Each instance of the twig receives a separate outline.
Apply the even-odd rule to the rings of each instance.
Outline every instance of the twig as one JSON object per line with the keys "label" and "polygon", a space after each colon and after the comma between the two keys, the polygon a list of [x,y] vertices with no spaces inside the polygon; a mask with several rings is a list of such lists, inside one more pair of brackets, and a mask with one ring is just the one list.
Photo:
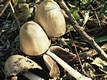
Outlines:
{"label": "twig", "polygon": [[[82,63],[78,52],[77,49],[76,45],[75,44],[73,40],[72,44],[74,47],[75,51],[77,55],[78,60],[81,66],[82,72],[83,70]],[[69,33],[71,38],[73,39],[73,36],[72,38],[70,31]]]}
{"label": "twig", "polygon": [[96,17],[99,25],[101,28],[101,24],[97,14],[95,10],[92,5],[90,5],[95,14]]}
{"label": "twig", "polygon": [[13,13],[17,23],[20,29],[20,23],[18,19],[15,14],[15,11],[12,5],[11,0],[9,3]]}
{"label": "twig", "polygon": [[11,0],[8,0],[8,1],[5,5],[4,7],[0,13],[0,18],[2,15],[9,5],[9,2],[11,2]]}
{"label": "twig", "polygon": [[11,8],[13,13],[15,13],[15,11],[13,7],[11,2],[9,2]]}
{"label": "twig", "polygon": [[83,70],[82,63],[78,52],[76,46],[74,42],[73,41],[74,48],[77,55],[77,57],[81,66],[82,72]]}
{"label": "twig", "polygon": [[100,47],[94,40],[94,39],[89,36],[83,29],[81,29],[80,25],[79,25],[71,13],[69,9],[66,5],[64,1],[62,0],[58,0],[59,4],[66,12],[69,17],[69,19],[74,28],[75,29],[79,32],[82,37],[87,40],[92,47],[99,53],[102,55],[105,60],[107,60],[107,55]]}

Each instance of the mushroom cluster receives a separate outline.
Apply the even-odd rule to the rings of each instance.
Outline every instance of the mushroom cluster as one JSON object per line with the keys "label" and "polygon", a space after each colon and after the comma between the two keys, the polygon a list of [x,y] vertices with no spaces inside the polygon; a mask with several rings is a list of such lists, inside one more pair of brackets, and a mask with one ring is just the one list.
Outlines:
{"label": "mushroom cluster", "polygon": [[[78,80],[91,80],[91,79],[84,76],[75,70],[64,61],[56,55],[50,51],[51,42],[48,37],[59,37],[63,35],[65,33],[66,29],[66,23],[63,15],[59,6],[55,1],[51,0],[44,0],[44,1],[40,3],[40,4],[35,12],[35,20],[33,21],[29,21],[25,23],[24,23],[20,29],[20,35],[19,33],[20,39],[20,47],[21,51],[25,53],[26,55],[33,56],[38,56],[43,55],[43,59],[45,60],[46,64],[48,67],[50,71],[50,76],[56,78],[54,77],[58,78],[60,74],[60,71],[56,63],[56,62],[58,63],[71,75]],[[31,60],[22,56],[16,55],[12,56],[6,61],[5,67],[6,77],[11,76],[15,76],[19,73],[21,72],[25,72],[25,71],[31,68],[39,68],[40,70],[40,66],[38,66],[36,62],[34,62]],[[14,69],[11,71],[9,71],[11,67],[12,68]],[[28,73],[26,71],[26,76]],[[33,80],[35,79],[31,79],[29,80]],[[9,65],[9,66],[6,65],[10,64]],[[36,77],[35,80],[37,80]],[[24,74],[25,76],[25,73]]]}

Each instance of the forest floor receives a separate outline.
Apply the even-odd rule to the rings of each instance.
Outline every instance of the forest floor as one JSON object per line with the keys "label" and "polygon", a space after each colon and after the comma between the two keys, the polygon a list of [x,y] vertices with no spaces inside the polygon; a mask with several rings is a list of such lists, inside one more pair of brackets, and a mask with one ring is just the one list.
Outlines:
{"label": "forest floor", "polygon": [[[5,62],[9,57],[16,54],[18,55],[22,55],[38,63],[43,69],[42,71],[36,70],[31,70],[29,71],[38,75],[46,80],[71,80],[76,80],[68,73],[57,63],[57,65],[60,71],[59,79],[52,78],[46,65],[42,57],[43,56],[37,57],[29,56],[24,54],[20,49],[20,43],[19,34],[20,28],[25,22],[29,21],[34,20],[34,11],[33,11],[36,5],[41,4],[37,2],[37,0],[22,0],[22,3],[21,2],[19,3],[17,2],[18,0],[11,0],[10,4],[9,1],[10,0],[0,0],[0,80],[4,80],[5,78],[5,74],[6,74],[4,70]],[[75,30],[73,26],[67,18],[65,18],[67,26],[66,25],[67,29],[66,32],[63,36],[56,38],[51,38],[51,45],[54,46],[58,46],[62,47],[61,49],[59,48],[52,51],[55,53],[72,67],[79,72],[84,75],[90,78],[92,78],[92,80],[107,80],[107,60],[102,57],[100,53],[99,53],[92,47],[88,41],[83,38],[79,32]],[[105,0],[92,0],[94,1],[88,0],[64,0],[71,11],[76,20],[84,31],[95,40],[95,41],[106,54],[107,52],[107,1]],[[18,74],[18,80],[29,80],[22,75],[23,74]],[[76,55],[75,57],[72,55]]]}

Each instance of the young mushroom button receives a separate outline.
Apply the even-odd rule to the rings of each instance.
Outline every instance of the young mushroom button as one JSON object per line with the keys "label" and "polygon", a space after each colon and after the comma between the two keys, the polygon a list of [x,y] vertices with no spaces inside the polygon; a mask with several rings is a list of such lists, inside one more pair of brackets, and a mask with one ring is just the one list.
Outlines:
{"label": "young mushroom button", "polygon": [[35,56],[43,54],[46,50],[47,52],[48,47],[49,49],[50,43],[50,42],[47,36],[41,27],[36,23],[32,21],[28,21],[30,22],[26,22],[25,25],[24,23],[20,30],[20,48],[25,54],[30,55],[31,55]]}
{"label": "young mushroom button", "polygon": [[41,23],[41,25],[49,37],[58,37],[64,34],[66,30],[66,25],[64,15],[63,15],[59,6],[54,0],[45,0],[42,2],[41,3],[38,7],[36,11],[35,9],[35,20],[37,23],[38,21],[40,25]]}

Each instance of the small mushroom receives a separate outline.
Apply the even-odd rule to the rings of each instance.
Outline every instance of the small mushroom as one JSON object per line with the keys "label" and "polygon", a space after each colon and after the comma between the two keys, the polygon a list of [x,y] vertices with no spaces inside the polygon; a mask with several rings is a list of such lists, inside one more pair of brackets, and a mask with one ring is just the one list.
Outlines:
{"label": "small mushroom", "polygon": [[47,36],[41,27],[36,23],[32,21],[28,21],[30,22],[26,22],[25,25],[24,23],[20,30],[20,48],[25,54],[30,55],[34,55],[32,56],[36,55],[35,56],[43,54],[45,52],[46,52],[50,45],[50,41],[49,41]]}
{"label": "small mushroom", "polygon": [[30,8],[29,9],[29,4],[25,3],[18,3],[15,7],[16,15],[17,19],[21,22],[23,22],[27,21],[28,18],[31,17]]}
{"label": "small mushroom", "polygon": [[42,2],[41,3],[38,7],[36,11],[35,9],[35,21],[38,21],[39,23],[43,28],[46,32],[49,37],[58,37],[64,34],[66,30],[66,26],[65,19],[63,13],[62,13],[60,8],[58,4],[53,0],[45,0]]}
{"label": "small mushroom", "polygon": [[48,49],[50,45],[50,42],[48,38],[42,29],[38,24],[33,22],[34,21],[31,21],[26,23],[21,27],[20,32],[20,47],[21,49],[25,54],[34,56],[41,55],[46,52],[46,54],[50,56],[55,60],[68,72],[74,77],[78,80],[91,80],[91,79],[84,76],[75,70],[64,61],[49,50]]}
{"label": "small mushroom", "polygon": [[[8,77],[11,77],[11,80],[17,80],[17,74],[22,73],[24,73],[22,74],[30,80],[35,80],[40,79],[41,80],[43,79],[35,74],[28,72],[29,69],[34,69],[35,68],[42,69],[38,64],[31,60],[23,56],[19,55],[12,55],[14,56],[10,56],[5,63],[5,67],[3,68],[5,68],[4,73],[5,71],[5,79],[7,80]],[[33,76],[30,76],[31,75]]]}

